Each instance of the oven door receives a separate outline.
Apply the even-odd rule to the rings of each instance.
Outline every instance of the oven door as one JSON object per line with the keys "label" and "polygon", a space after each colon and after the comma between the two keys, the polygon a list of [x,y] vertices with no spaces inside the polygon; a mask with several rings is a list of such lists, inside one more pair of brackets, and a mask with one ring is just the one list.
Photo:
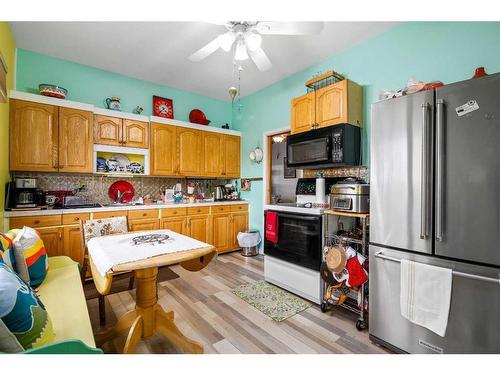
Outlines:
{"label": "oven door", "polygon": [[264,253],[266,254],[300,266],[319,271],[321,263],[322,235],[322,219],[320,215],[308,215],[283,212],[278,212],[278,243],[274,243],[266,239],[264,245]]}
{"label": "oven door", "polygon": [[325,135],[318,137],[301,137],[295,138],[292,136],[288,137],[287,144],[287,161],[289,167],[294,167],[318,164],[327,164],[331,162],[331,138],[329,135]]}

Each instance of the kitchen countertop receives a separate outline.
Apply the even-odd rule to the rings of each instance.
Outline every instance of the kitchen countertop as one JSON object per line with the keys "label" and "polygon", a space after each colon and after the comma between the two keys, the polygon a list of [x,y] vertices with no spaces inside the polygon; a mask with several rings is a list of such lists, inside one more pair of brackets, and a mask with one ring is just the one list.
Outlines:
{"label": "kitchen countertop", "polygon": [[4,218],[15,217],[35,216],[68,214],[96,212],[117,211],[145,210],[148,209],[176,208],[206,206],[227,205],[248,204],[248,201],[242,200],[235,201],[225,201],[194,203],[176,203],[178,204],[170,203],[161,204],[139,205],[126,205],[108,206],[89,208],[67,209],[56,209],[16,211],[4,211]]}

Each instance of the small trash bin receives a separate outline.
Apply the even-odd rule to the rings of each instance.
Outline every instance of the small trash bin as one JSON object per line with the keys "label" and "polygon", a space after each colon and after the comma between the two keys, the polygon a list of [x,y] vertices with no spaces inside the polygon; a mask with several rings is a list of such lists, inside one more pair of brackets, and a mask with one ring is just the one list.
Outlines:
{"label": "small trash bin", "polygon": [[258,230],[250,230],[238,233],[237,238],[239,245],[242,249],[241,255],[245,256],[253,256],[258,255],[258,245],[260,244],[261,240],[260,234]]}

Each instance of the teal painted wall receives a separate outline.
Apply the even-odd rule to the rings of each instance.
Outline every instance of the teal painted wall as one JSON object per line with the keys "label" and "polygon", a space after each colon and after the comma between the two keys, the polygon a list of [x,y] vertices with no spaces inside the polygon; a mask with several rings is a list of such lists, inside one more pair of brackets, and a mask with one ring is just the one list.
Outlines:
{"label": "teal painted wall", "polygon": [[[289,126],[290,116],[290,100],[305,93],[304,82],[318,72],[333,69],[345,75],[364,87],[364,95],[363,164],[369,165],[369,147],[368,143],[370,127],[369,115],[371,103],[376,102],[380,89],[391,89],[404,87],[411,76],[426,81],[440,80],[446,84],[470,78],[476,66],[485,66],[488,73],[500,72],[500,23],[457,23],[413,22],[399,25],[380,35],[359,44],[242,99],[243,108],[241,113],[235,112],[233,116],[235,128],[242,131],[242,177],[262,177],[262,166],[251,162],[247,154],[258,145],[262,146],[262,136],[264,132]],[[255,228],[263,229],[262,182],[252,182],[252,190],[241,194],[251,202],[250,225]],[[244,87],[244,74],[241,82]]]}
{"label": "teal painted wall", "polygon": [[51,83],[59,85],[67,89],[69,93],[67,99],[92,104],[99,107],[104,107],[104,99],[111,96],[117,96],[121,98],[123,112],[131,112],[138,105],[144,108],[144,115],[152,115],[152,96],[156,95],[172,99],[174,108],[174,118],[183,121],[189,121],[189,112],[196,107],[203,110],[213,126],[219,127],[226,123],[231,123],[231,104],[227,102],[210,98],[173,88],[133,78],[65,60],[59,59],[22,49],[17,49],[16,90],[27,92],[38,93],[38,84],[43,83]]}

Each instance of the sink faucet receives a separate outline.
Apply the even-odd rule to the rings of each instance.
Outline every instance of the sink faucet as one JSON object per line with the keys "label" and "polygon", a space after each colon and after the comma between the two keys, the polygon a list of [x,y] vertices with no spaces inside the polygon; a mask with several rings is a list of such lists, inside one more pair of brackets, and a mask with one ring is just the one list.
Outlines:
{"label": "sink faucet", "polygon": [[127,193],[133,193],[129,190],[128,190],[121,192],[121,191],[117,189],[116,192],[116,199],[114,203],[122,203],[123,196]]}

